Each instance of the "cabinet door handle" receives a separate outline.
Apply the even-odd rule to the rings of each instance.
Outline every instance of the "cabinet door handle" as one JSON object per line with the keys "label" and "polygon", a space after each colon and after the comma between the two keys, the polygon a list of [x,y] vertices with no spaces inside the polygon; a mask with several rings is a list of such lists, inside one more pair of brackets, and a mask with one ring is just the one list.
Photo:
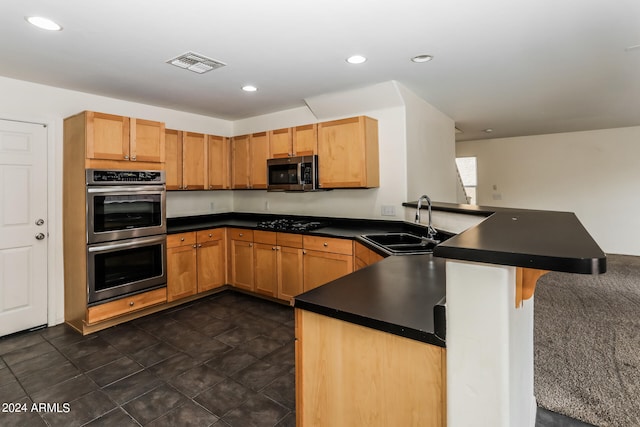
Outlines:
{"label": "cabinet door handle", "polygon": [[302,251],[303,255],[306,255],[307,254],[306,250],[304,250]]}
{"label": "cabinet door handle", "polygon": [[209,232],[208,237],[212,237],[212,233],[210,233]]}
{"label": "cabinet door handle", "polygon": [[253,247],[253,243],[249,243],[249,247]]}
{"label": "cabinet door handle", "polygon": [[130,301],[129,304],[130,307],[133,307],[134,305],[134,301]]}
{"label": "cabinet door handle", "polygon": [[327,247],[328,245],[327,241],[326,243],[325,241],[323,244],[324,247]]}
{"label": "cabinet door handle", "polygon": [[191,247],[196,248],[197,248],[197,245],[195,244]]}
{"label": "cabinet door handle", "polygon": [[276,249],[276,247],[272,247],[272,250],[275,251]]}
{"label": "cabinet door handle", "polygon": [[239,235],[241,238],[244,234],[243,233],[239,233]]}
{"label": "cabinet door handle", "polygon": [[183,236],[180,240],[181,240],[183,243],[185,239]]}
{"label": "cabinet door handle", "polygon": [[127,160],[129,160],[129,156],[128,155],[124,155],[124,159]]}
{"label": "cabinet door handle", "polygon": [[133,161],[136,161],[136,156],[135,155],[131,157],[132,162]]}

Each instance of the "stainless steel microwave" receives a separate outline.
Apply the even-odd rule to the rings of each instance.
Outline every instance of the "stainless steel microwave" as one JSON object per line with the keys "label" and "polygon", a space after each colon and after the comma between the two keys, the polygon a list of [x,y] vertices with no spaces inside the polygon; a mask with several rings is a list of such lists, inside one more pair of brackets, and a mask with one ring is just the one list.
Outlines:
{"label": "stainless steel microwave", "polygon": [[303,156],[267,159],[268,191],[313,191],[318,189],[318,164],[317,155],[311,156]]}

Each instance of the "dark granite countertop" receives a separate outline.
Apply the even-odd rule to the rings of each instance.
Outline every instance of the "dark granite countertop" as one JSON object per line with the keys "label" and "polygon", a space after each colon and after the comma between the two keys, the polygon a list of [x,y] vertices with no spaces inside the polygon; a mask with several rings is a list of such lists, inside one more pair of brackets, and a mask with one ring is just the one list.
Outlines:
{"label": "dark granite countertop", "polygon": [[[167,233],[172,234],[221,227],[234,227],[252,229],[259,229],[256,224],[260,221],[282,218],[303,219],[325,222],[327,225],[315,230],[306,232],[303,234],[331,237],[357,239],[360,235],[365,234],[392,232],[411,232],[426,236],[426,230],[424,226],[416,225],[402,221],[394,221],[359,219],[327,217],[318,217],[270,214],[232,213],[216,214],[171,218],[167,218]],[[297,233],[294,231],[283,231],[289,233]],[[277,231],[275,230],[263,230],[267,231]],[[362,241],[363,245],[367,243]]]}
{"label": "dark granite countertop", "polygon": [[445,261],[434,257],[430,254],[406,256],[392,256],[372,265],[295,297],[295,307],[364,326],[442,347],[445,347],[445,319],[442,311],[445,295]]}
{"label": "dark granite countertop", "polygon": [[[600,274],[606,272],[606,256],[581,223],[573,212],[564,212],[500,208],[442,203],[433,203],[432,210],[487,216],[485,220],[437,246],[434,251],[434,256],[444,258],[572,273],[589,274]],[[402,204],[408,207],[417,207],[416,201]]]}

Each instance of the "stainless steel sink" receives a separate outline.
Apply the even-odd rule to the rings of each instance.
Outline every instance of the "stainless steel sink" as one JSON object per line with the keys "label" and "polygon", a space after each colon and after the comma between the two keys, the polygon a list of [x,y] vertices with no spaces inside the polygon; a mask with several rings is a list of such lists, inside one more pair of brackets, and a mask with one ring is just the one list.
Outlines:
{"label": "stainless steel sink", "polygon": [[[402,254],[406,255],[413,254],[428,253],[432,252],[434,247],[441,241],[437,238],[433,240],[409,233],[399,233],[370,234],[361,236],[361,238],[391,254],[398,255]],[[450,236],[441,235],[442,239],[445,240]]]}

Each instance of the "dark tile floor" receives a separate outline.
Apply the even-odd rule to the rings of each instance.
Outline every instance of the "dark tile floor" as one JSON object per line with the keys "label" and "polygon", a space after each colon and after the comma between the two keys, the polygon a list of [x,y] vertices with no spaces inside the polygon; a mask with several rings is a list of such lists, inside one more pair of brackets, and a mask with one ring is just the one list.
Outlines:
{"label": "dark tile floor", "polygon": [[[293,310],[289,307],[230,291],[226,291],[190,304],[130,322],[84,337],[64,325],[16,335],[0,339],[0,425],[7,426],[219,426],[295,426],[294,337]],[[567,426],[576,427],[585,425],[547,411],[538,411],[537,427]],[[32,411],[33,402],[50,405]]]}

